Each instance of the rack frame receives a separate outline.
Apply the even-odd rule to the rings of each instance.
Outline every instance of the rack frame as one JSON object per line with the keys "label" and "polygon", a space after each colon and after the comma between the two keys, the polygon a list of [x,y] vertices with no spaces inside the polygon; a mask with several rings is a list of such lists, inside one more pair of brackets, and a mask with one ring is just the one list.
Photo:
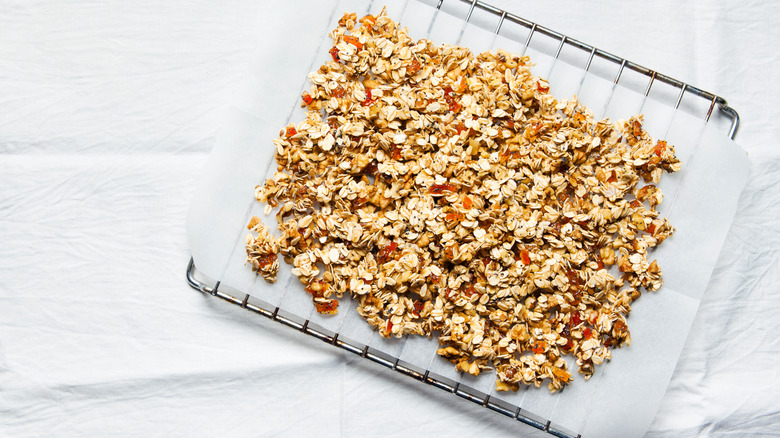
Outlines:
{"label": "rack frame", "polygon": [[[422,370],[368,346],[355,343],[306,319],[299,321],[284,314],[284,309],[271,305],[259,305],[250,301],[250,295],[223,285],[219,281],[206,277],[197,271],[194,260],[190,258],[186,271],[186,280],[190,287],[199,292],[215,297],[281,324],[419,381],[453,394],[490,410],[561,438],[580,438],[580,435],[556,426],[520,408],[499,400],[491,400],[490,396],[427,370]],[[560,41],[553,57],[556,62],[565,46],[570,46],[588,53],[587,61],[583,69],[586,74],[597,57],[620,66],[612,82],[617,85],[627,69],[649,78],[643,97],[648,97],[655,83],[660,82],[679,89],[673,110],[678,110],[687,93],[710,104],[703,122],[709,122],[716,109],[730,121],[726,134],[731,140],[735,139],[739,127],[740,119],[738,112],[722,97],[583,42],[480,0],[447,0],[448,3],[467,3],[469,8],[463,24],[469,23],[476,8],[498,17],[498,23],[492,31],[496,36],[508,22],[528,30],[526,41],[518,41],[528,48],[533,37],[538,34]],[[446,0],[437,0],[435,6],[438,12]]]}

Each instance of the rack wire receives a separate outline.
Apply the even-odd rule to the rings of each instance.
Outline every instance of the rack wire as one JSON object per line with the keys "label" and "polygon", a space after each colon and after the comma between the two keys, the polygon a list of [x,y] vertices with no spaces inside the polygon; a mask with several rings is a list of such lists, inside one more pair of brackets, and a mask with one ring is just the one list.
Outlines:
{"label": "rack wire", "polygon": [[[730,139],[734,139],[738,130],[740,118],[738,112],[729,106],[725,98],[704,90],[621,57],[595,47],[501,9],[479,0],[456,0],[461,2],[471,4],[465,21],[469,22],[475,9],[479,9],[499,17],[499,21],[493,32],[497,35],[506,21],[510,22],[528,29],[529,33],[524,44],[528,48],[534,35],[539,34],[558,40],[559,44],[554,54],[556,61],[560,56],[563,48],[567,45],[588,52],[588,58],[583,71],[588,72],[596,56],[619,65],[619,69],[613,80],[614,84],[618,84],[624,71],[628,69],[648,77],[649,81],[644,92],[644,96],[648,97],[654,84],[658,81],[680,89],[679,93],[674,106],[675,111],[679,108],[686,93],[710,102],[704,121],[709,121],[716,107],[731,121],[727,134]],[[439,9],[443,6],[444,0],[438,0],[435,8]]]}
{"label": "rack wire", "polygon": [[[250,295],[231,288],[217,280],[207,278],[197,271],[194,261],[191,257],[186,272],[187,283],[195,290],[218,298],[359,356],[367,359],[419,381],[456,395],[488,409],[561,438],[572,438],[581,436],[535,416],[521,408],[483,394],[464,384],[452,381],[429,370],[423,370],[369,346],[353,342],[308,320],[285,315],[284,309],[256,300],[250,301]],[[678,110],[687,94],[709,104],[704,121],[709,122],[716,109],[729,121],[726,135],[733,140],[739,127],[739,115],[722,97],[638,64],[491,5],[480,0],[447,0],[447,3],[466,3],[469,10],[463,20],[469,24],[475,11],[480,10],[498,17],[498,21],[493,29],[486,29],[497,35],[509,24],[526,29],[528,34],[524,41],[516,41],[528,48],[536,35],[542,35],[557,41],[557,47],[552,55],[554,60],[558,60],[564,48],[568,46],[584,52],[588,59],[582,68],[587,73],[597,58],[613,63],[619,67],[612,81],[617,86],[627,69],[648,78],[648,82],[644,89],[644,98],[648,97],[654,85],[660,82],[679,90],[674,103],[674,111]],[[433,5],[437,11],[441,10],[446,0],[434,0]]]}

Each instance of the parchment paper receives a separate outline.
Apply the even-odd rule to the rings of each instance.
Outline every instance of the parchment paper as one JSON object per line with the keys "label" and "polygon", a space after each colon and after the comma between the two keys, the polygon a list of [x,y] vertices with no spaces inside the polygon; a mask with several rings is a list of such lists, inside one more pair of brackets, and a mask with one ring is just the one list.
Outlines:
{"label": "parchment paper", "polygon": [[[657,412],[736,209],[737,201],[747,179],[748,166],[746,154],[719,129],[679,109],[612,82],[604,76],[554,58],[508,37],[505,30],[499,36],[417,1],[386,1],[388,14],[408,28],[413,38],[429,38],[437,43],[457,43],[478,49],[501,48],[531,56],[536,74],[551,79],[551,92],[561,99],[576,95],[597,115],[621,120],[642,111],[649,133],[674,145],[684,165],[680,172],[664,176],[661,187],[666,197],[660,208],[678,230],[654,254],[665,273],[665,285],[658,293],[646,294],[634,304],[629,321],[633,345],[613,351],[613,360],[599,367],[589,383],[576,376],[572,386],[552,395],[544,388],[522,388],[516,393],[495,393],[492,372],[475,378],[458,374],[450,363],[435,356],[436,339],[419,338],[396,340],[383,340],[352,310],[350,300],[343,300],[337,317],[322,317],[313,311],[310,299],[283,263],[276,284],[268,285],[243,264],[245,225],[254,214],[275,230],[275,218],[265,217],[253,196],[254,187],[275,171],[272,140],[286,123],[303,119],[298,97],[309,85],[306,75],[328,59],[329,33],[343,12],[379,13],[381,2],[307,0],[293,3],[277,1],[269,8],[275,14],[266,21],[266,37],[258,42],[257,57],[247,77],[245,92],[228,114],[221,134],[194,195],[186,225],[191,249],[198,270],[230,287],[284,310],[289,314],[308,319],[355,342],[364,344],[414,365],[522,408],[523,415],[551,423],[554,427],[585,436],[636,436],[644,434]],[[307,13],[314,10],[329,10],[331,14]]]}

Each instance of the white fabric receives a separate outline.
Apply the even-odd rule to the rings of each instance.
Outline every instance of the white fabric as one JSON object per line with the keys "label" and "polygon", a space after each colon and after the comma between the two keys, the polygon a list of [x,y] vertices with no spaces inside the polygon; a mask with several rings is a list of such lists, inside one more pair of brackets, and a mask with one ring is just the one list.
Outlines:
{"label": "white fabric", "polygon": [[[264,34],[262,22],[274,16],[263,4],[246,0],[226,2],[120,2],[98,5],[81,0],[61,1],[9,1],[0,6],[0,388],[0,436],[90,436],[112,434],[128,436],[310,436],[477,436],[549,436],[190,289],[183,278],[189,253],[184,228],[191,193],[220,128],[226,107],[237,99],[257,41],[278,36]],[[779,312],[780,256],[780,124],[780,67],[776,53],[780,5],[761,2],[528,1],[517,3],[496,0],[492,3],[571,36],[728,98],[743,118],[737,140],[751,156],[751,177],[670,386],[648,436],[780,435],[780,389],[777,381],[780,344],[774,333]]]}

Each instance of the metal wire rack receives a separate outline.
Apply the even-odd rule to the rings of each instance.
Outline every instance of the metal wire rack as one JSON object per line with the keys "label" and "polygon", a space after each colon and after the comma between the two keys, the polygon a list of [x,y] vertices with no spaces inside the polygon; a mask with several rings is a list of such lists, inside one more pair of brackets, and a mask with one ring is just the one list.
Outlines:
{"label": "metal wire rack", "polygon": [[[207,278],[197,271],[194,261],[191,257],[186,272],[187,283],[194,289],[213,296],[282,324],[417,380],[456,395],[469,401],[558,437],[567,438],[580,437],[577,433],[559,427],[520,408],[479,392],[468,386],[407,363],[371,347],[353,342],[308,320],[289,315],[282,308],[251,299],[250,295],[222,284],[217,280]],[[449,0],[445,3],[459,3],[468,5],[468,11],[463,19],[465,23],[470,23],[475,11],[479,10],[497,17],[498,21],[491,30],[496,36],[508,25],[518,26],[527,32],[525,40],[516,41],[528,48],[535,36],[542,35],[558,42],[550,54],[557,62],[564,48],[573,48],[582,52],[588,57],[582,68],[587,74],[596,58],[616,65],[618,69],[612,81],[617,86],[626,71],[632,71],[648,79],[643,95],[647,98],[655,84],[662,83],[679,90],[674,101],[674,110],[678,111],[684,99],[690,96],[708,105],[703,121],[709,122],[716,110],[728,122],[726,132],[729,138],[734,139],[739,126],[739,115],[724,98],[580,41],[479,0]],[[430,2],[419,0],[441,10],[445,0]]]}

